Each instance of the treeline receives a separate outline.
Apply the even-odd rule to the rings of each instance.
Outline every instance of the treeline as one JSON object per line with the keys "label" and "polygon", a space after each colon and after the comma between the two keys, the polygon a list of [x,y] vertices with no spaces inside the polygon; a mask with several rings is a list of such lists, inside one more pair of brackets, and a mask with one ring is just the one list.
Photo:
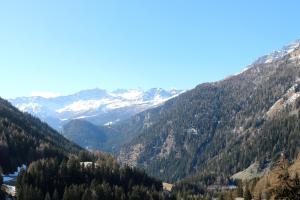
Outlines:
{"label": "treeline", "polygon": [[[145,199],[154,200],[171,199],[171,197],[162,193],[162,182],[148,176],[145,172],[128,167],[120,167],[112,157],[107,155],[97,155],[95,159],[90,159],[86,156],[81,156],[78,158],[73,157],[67,160],[60,160],[55,158],[39,160],[30,164],[27,171],[23,171],[18,177],[16,187],[18,200],[39,200],[43,199],[48,200],[102,200],[132,200]],[[87,161],[87,159],[93,163],[84,163],[80,161]]]}
{"label": "treeline", "polygon": [[[266,159],[276,159],[276,153],[270,155],[272,149],[268,146],[274,146],[274,141],[256,145],[254,141],[260,141],[257,137],[264,133],[260,129],[268,121],[266,113],[278,99],[282,98],[295,83],[296,77],[299,73],[299,68],[293,64],[284,64],[276,63],[275,66],[255,66],[243,74],[229,78],[219,82],[203,84],[167,102],[163,106],[148,110],[132,119],[128,125],[127,129],[139,136],[135,138],[121,150],[121,160],[126,161],[130,159],[125,157],[134,151],[132,147],[141,143],[143,147],[136,164],[140,167],[144,167],[149,174],[171,181],[176,181],[194,174],[198,173],[202,176],[214,173],[225,177],[244,169],[257,160],[257,151],[261,154],[265,153],[264,149],[268,148]],[[170,150],[163,154],[164,147],[171,135],[172,141]],[[296,145],[291,145],[291,151],[298,151]],[[283,146],[276,146],[278,152],[284,149]],[[134,126],[138,132],[131,131]],[[247,155],[244,158],[241,154]],[[252,148],[254,144],[257,148]]]}
{"label": "treeline", "polygon": [[42,158],[53,157],[57,157],[61,159],[69,156],[69,154],[77,154],[81,149],[80,147],[71,142],[70,142],[54,130],[45,123],[34,117],[29,114],[23,113],[14,107],[8,102],[0,98],[0,165],[5,173],[11,172],[15,171],[17,167],[24,164],[28,164],[32,161]]}

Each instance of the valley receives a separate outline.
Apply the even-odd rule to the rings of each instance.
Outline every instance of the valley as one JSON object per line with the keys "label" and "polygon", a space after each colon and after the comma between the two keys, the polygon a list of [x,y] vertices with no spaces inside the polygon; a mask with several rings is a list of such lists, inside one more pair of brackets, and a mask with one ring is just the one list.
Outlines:
{"label": "valley", "polygon": [[126,1],[40,0],[16,0],[0,2],[0,200],[300,200],[300,41],[299,13],[300,1],[294,0],[276,1],[218,1],[130,0]]}
{"label": "valley", "polygon": [[[125,118],[103,124],[102,113],[110,104],[99,106],[88,106],[84,103],[78,107],[77,103],[73,103],[65,108],[72,109],[81,109],[73,113],[69,113],[67,122],[62,126],[62,135],[26,112],[38,117],[45,111],[52,109],[50,104],[45,103],[42,110],[25,110],[21,112],[4,100],[0,111],[3,131],[1,139],[2,167],[5,172],[10,172],[17,166],[21,164],[29,165],[28,173],[35,173],[30,163],[34,162],[36,166],[51,167],[51,162],[58,166],[60,162],[69,162],[74,155],[74,165],[78,167],[78,162],[102,163],[111,162],[109,166],[116,165],[118,170],[123,170],[139,168],[144,170],[148,174],[164,182],[152,192],[159,194],[164,188],[170,193],[169,197],[162,195],[161,199],[180,197],[188,198],[194,195],[199,199],[212,197],[216,195],[233,196],[239,197],[251,194],[255,198],[280,195],[272,187],[277,187],[275,183],[270,186],[266,182],[266,177],[274,176],[278,160],[283,157],[293,171],[290,182],[294,181],[295,174],[300,171],[297,167],[300,139],[298,134],[300,130],[299,122],[300,100],[299,80],[300,70],[300,42],[296,41],[281,50],[260,58],[240,73],[216,82],[200,84],[193,89],[183,92],[164,93],[160,90],[151,90],[150,97],[145,94],[137,96],[144,98],[149,97],[151,102],[160,99],[158,103],[151,103],[148,108],[135,107],[129,114],[125,111]],[[76,95],[76,102],[98,102],[107,94],[103,91],[95,90],[82,92],[73,96],[73,101]],[[13,149],[22,147],[20,145],[14,146],[15,140],[11,140],[6,131],[12,130],[16,137],[24,137],[24,131],[35,134],[29,138],[28,143],[36,145],[36,152],[25,145],[21,151]],[[35,97],[31,98],[17,98],[11,102],[23,109],[25,104],[17,103],[22,100],[28,105],[33,105],[38,101],[54,102],[62,98],[66,99],[71,97],[56,97],[59,99],[45,99]],[[96,113],[97,117],[92,119],[83,117],[87,112]],[[97,154],[95,149],[114,154],[115,158],[102,154]],[[48,189],[40,188],[41,195],[45,195]],[[117,109],[121,108],[124,102],[114,104]],[[17,154],[29,152],[30,156],[20,156]],[[68,142],[63,136],[69,139],[81,146]],[[59,191],[59,196],[63,196],[66,191]],[[38,192],[27,187],[28,192]],[[131,195],[124,190],[126,198]],[[46,130],[41,135],[38,130]],[[286,189],[294,191],[294,186]],[[40,138],[37,143],[34,137]],[[41,158],[45,161],[35,161]],[[88,173],[83,170],[79,173]],[[72,147],[67,149],[65,145]]]}

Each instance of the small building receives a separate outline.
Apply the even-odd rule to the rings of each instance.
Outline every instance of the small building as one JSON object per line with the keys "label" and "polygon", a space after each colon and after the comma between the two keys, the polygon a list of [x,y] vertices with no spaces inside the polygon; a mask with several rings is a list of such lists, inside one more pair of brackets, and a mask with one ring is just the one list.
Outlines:
{"label": "small building", "polygon": [[94,162],[81,162],[79,163],[85,167],[85,168],[90,167],[92,167],[93,163]]}
{"label": "small building", "polygon": [[163,190],[166,191],[171,192],[173,187],[173,184],[171,184],[163,182]]}

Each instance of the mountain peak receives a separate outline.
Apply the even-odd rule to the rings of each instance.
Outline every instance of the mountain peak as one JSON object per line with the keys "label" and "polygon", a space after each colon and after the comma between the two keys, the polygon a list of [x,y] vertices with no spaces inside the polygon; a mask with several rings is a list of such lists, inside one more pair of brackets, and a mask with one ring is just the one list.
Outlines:
{"label": "mountain peak", "polygon": [[170,92],[161,88],[153,88],[145,91],[141,89],[119,89],[110,93],[106,90],[95,88],[96,89],[83,90],[71,95],[64,96],[48,99],[40,97],[17,98],[10,100],[14,105],[24,112],[28,112],[38,117],[47,122],[58,130],[65,121],[76,119],[86,119],[101,125],[111,122],[118,121],[122,119],[127,118],[137,113],[158,105],[176,96],[181,93],[181,90]]}
{"label": "mountain peak", "polygon": [[280,50],[273,51],[273,52],[267,55],[261,57],[256,60],[253,64],[265,64],[275,62],[283,58],[289,54],[293,52],[298,49],[299,49],[300,45],[300,39],[298,40],[296,40],[287,45],[283,46],[284,47]]}

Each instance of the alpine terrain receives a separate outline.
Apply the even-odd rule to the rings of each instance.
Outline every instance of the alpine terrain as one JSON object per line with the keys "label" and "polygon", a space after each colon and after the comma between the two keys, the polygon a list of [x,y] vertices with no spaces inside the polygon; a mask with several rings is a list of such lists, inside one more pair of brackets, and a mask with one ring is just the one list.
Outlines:
{"label": "alpine terrain", "polygon": [[300,41],[298,40],[286,46],[281,50],[262,57],[257,60],[240,73],[226,78],[217,82],[200,84],[195,88],[186,92],[158,107],[144,111],[128,120],[122,131],[137,136],[122,148],[118,156],[119,161],[126,164],[143,168],[151,174],[169,181],[176,181],[184,178],[193,182],[199,182],[209,185],[219,181],[224,182],[231,176],[252,166],[256,166],[257,174],[262,175],[279,158],[282,153],[291,161],[296,158],[299,152],[300,136],[299,116],[300,100]]}
{"label": "alpine terrain", "polygon": [[11,103],[22,111],[30,113],[38,117],[49,124],[54,128],[61,131],[63,125],[72,120],[81,119],[91,122],[97,125],[110,125],[119,121],[130,117],[140,112],[152,107],[157,106],[169,99],[183,92],[183,91],[174,89],[169,91],[159,88],[153,88],[146,91],[140,89],[130,90],[121,89],[110,92],[100,89],[85,90],[71,95],[48,98],[38,96],[28,97],[21,97],[9,100]]}
{"label": "alpine terrain", "polygon": [[27,165],[31,162],[38,159],[52,157],[65,158],[72,154],[78,154],[82,149],[77,145],[67,140],[60,134],[46,124],[42,122],[38,119],[28,114],[24,114],[14,107],[7,101],[0,98],[0,165],[4,172],[12,172],[16,170],[18,166]]}
{"label": "alpine terrain", "polygon": [[85,200],[98,199],[139,199],[143,198],[150,199],[174,199],[166,195],[162,191],[162,182],[137,169],[126,167],[121,167],[111,155],[96,152],[92,153],[84,150],[75,144],[69,141],[45,123],[41,122],[39,119],[20,111],[14,107],[7,101],[0,98],[0,200],[9,199],[28,200],[55,199],[72,200],[81,199]]}

